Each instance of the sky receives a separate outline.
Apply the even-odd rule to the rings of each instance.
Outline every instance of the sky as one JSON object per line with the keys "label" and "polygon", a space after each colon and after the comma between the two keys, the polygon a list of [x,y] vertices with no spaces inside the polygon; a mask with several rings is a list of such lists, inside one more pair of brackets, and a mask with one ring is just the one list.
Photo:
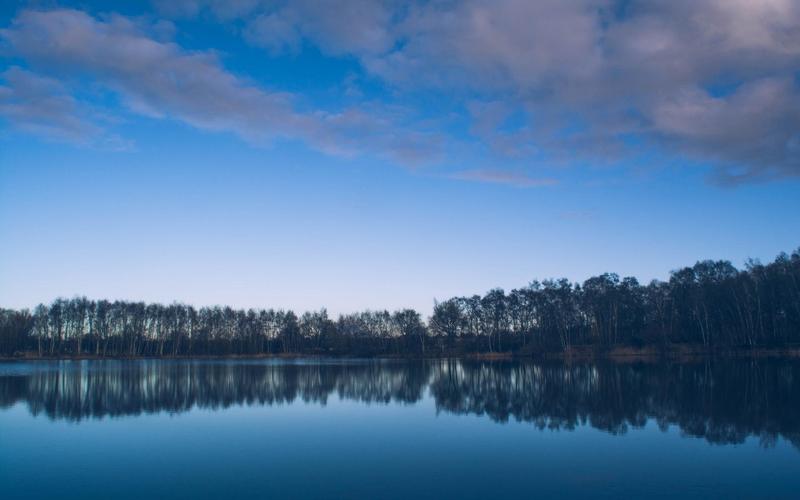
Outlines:
{"label": "sky", "polygon": [[766,261],[800,247],[800,3],[793,0],[582,0],[344,1],[294,0],[11,1],[0,3],[0,307],[20,308],[71,296],[243,307],[290,308],[299,311],[326,308],[331,313],[412,307],[429,314],[435,299],[525,286],[530,280],[563,277],[578,282],[607,271],[646,282],[703,259],[728,259],[741,268],[749,257]]}

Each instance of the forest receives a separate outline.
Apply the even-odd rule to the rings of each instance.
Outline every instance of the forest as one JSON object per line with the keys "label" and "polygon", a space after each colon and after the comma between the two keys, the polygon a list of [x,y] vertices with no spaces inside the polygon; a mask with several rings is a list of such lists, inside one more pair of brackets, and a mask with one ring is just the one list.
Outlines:
{"label": "forest", "polygon": [[75,356],[125,357],[268,355],[408,356],[425,357],[479,353],[508,353],[520,356],[569,351],[578,347],[601,351],[619,347],[651,347],[662,350],[685,345],[713,352],[729,349],[800,348],[800,248],[790,254],[783,253],[767,265],[751,259],[742,270],[727,261],[704,261],[672,272],[668,281],[655,280],[644,286],[634,278],[607,273],[587,279],[582,284],[563,279],[536,281],[508,293],[498,288],[483,294],[436,301],[431,316],[427,319],[413,309],[370,311],[329,317],[325,309],[297,314],[291,310],[257,309],[244,310],[218,306],[197,308],[182,304],[160,305],[140,302],[58,298],[48,305],[42,303],[32,310],[0,309],[0,356],[70,357]]}

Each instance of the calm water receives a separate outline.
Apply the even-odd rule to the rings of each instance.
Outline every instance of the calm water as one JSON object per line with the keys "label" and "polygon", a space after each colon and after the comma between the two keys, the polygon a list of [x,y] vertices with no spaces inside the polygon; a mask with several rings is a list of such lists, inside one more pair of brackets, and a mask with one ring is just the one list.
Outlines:
{"label": "calm water", "polygon": [[643,497],[800,498],[800,363],[787,361],[736,361],[659,365],[496,363],[449,361],[415,362],[332,361],[326,362],[222,361],[85,361],[65,362],[0,363],[0,498],[266,498],[270,497],[349,498]]}

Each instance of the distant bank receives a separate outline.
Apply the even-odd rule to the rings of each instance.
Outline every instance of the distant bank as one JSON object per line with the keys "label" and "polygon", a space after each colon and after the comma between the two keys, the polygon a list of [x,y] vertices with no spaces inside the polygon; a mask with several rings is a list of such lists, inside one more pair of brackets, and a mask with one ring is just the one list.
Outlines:
{"label": "distant bank", "polygon": [[[800,358],[800,346],[773,348],[729,348],[710,350],[701,345],[677,345],[664,348],[648,347],[616,347],[609,349],[599,349],[593,346],[573,346],[564,351],[496,352],[463,352],[444,349],[437,351],[433,350],[424,356],[412,353],[389,354],[361,357],[360,359],[388,360],[397,359],[469,359],[486,361],[529,360],[541,361],[546,360],[581,361],[607,360],[617,362],[643,362],[662,361],[689,362],[714,358],[719,359],[735,358],[746,359],[778,358],[783,359]],[[170,354],[158,356],[98,355],[88,353],[67,355],[57,354],[53,356],[41,355],[33,351],[0,356],[0,361],[125,360],[214,360],[265,360],[352,359],[353,357],[345,353],[325,353],[321,352],[299,353],[277,353],[209,355],[174,355]]]}
{"label": "distant bank", "polygon": [[425,319],[414,309],[367,311],[330,318],[325,309],[299,314],[289,310],[206,307],[197,309],[189,305],[61,298],[32,310],[0,309],[0,357],[17,358],[271,356],[426,357],[458,356],[509,357],[643,357],[681,355],[792,355],[800,347],[800,248],[790,254],[783,253],[767,265],[751,259],[743,270],[726,261],[705,261],[672,272],[670,279],[642,285],[635,278],[606,273],[575,284],[565,279],[537,281],[509,292],[496,288],[483,295],[456,297],[435,303],[433,314]]}

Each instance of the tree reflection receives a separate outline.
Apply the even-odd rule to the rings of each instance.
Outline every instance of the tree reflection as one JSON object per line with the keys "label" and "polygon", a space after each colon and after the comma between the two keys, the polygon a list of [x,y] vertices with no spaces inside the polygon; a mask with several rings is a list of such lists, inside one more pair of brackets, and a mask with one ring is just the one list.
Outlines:
{"label": "tree reflection", "polygon": [[7,364],[0,368],[0,405],[7,408],[21,401],[34,416],[42,414],[52,419],[78,420],[162,412],[183,412],[195,408],[219,409],[237,405],[271,405],[301,402],[325,405],[331,396],[366,403],[415,403],[430,394],[440,412],[485,416],[495,422],[522,421],[541,429],[570,430],[585,424],[618,435],[653,420],[663,429],[675,424],[685,435],[705,438],[710,443],[729,444],[740,443],[750,436],[757,436],[766,447],[782,436],[800,448],[800,363],[786,360],[712,361],[689,364],[581,364],[459,361],[306,363],[173,361],[146,360]]}
{"label": "tree reflection", "polygon": [[800,446],[800,386],[797,382],[800,368],[797,362],[765,361],[731,361],[690,364],[639,365],[605,363],[572,365],[554,364],[445,362],[435,368],[430,387],[438,409],[453,413],[486,415],[494,421],[505,422],[512,418],[543,428],[571,430],[582,423],[615,434],[623,434],[631,427],[641,427],[651,418],[663,429],[676,424],[685,435],[705,438],[709,442],[723,444],[741,443],[749,436],[758,436],[765,445],[772,444],[779,435]]}

